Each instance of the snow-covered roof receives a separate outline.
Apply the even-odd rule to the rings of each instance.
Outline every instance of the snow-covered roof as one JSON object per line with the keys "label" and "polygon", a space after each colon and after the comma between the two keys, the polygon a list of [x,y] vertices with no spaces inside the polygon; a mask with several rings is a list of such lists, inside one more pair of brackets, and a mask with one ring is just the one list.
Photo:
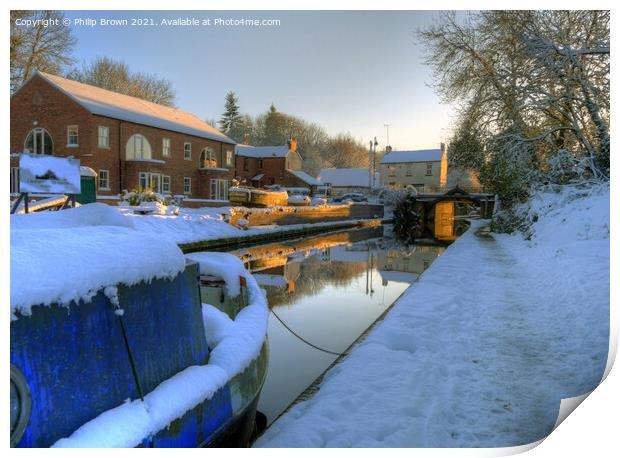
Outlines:
{"label": "snow-covered roof", "polygon": [[[329,183],[333,187],[355,186],[364,187],[369,187],[369,170],[364,168],[344,168],[340,169],[332,168],[327,169],[321,169],[318,178],[322,183]],[[378,173],[375,173],[375,184],[379,182]]]}
{"label": "snow-covered roof", "polygon": [[218,130],[191,113],[115,92],[107,90],[50,74],[39,72],[38,74],[55,87],[64,93],[93,114],[145,125],[208,139],[234,144],[235,142]]}
{"label": "snow-covered roof", "polygon": [[295,176],[309,185],[313,186],[317,186],[322,185],[322,182],[318,179],[313,177],[307,173],[303,171],[299,170],[292,170],[288,169],[286,170]]}
{"label": "snow-covered roof", "polygon": [[392,151],[386,154],[381,161],[381,164],[399,163],[422,162],[428,162],[441,161],[443,153],[441,149],[430,149],[426,150],[402,151]]}
{"label": "snow-covered roof", "polygon": [[235,148],[236,155],[258,158],[273,157],[286,157],[291,149],[287,146],[262,146],[258,147],[247,145],[241,145],[237,144]]}

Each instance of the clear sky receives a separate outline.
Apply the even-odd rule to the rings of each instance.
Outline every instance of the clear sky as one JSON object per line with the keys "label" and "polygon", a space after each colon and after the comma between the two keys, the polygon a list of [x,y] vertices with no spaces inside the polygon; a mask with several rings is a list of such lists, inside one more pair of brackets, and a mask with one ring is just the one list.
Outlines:
{"label": "clear sky", "polygon": [[[430,69],[423,64],[422,48],[415,35],[416,29],[430,23],[437,15],[432,12],[397,11],[377,12],[324,12],[318,11],[296,12],[188,12],[74,11],[66,12],[78,41],[74,53],[78,61],[89,61],[100,55],[124,60],[132,70],[153,73],[171,80],[176,91],[178,107],[204,118],[218,119],[224,108],[224,95],[231,90],[238,94],[241,111],[253,115],[264,112],[272,102],[280,110],[320,124],[330,133],[347,132],[366,142],[376,135],[381,146],[386,144],[386,123],[390,123],[390,143],[396,149],[435,148],[449,136],[452,108],[441,103],[430,87]],[[100,18],[120,19],[143,18],[160,24],[161,19],[189,18],[210,19],[223,18],[280,19],[280,26],[245,27],[241,26],[101,26]],[[74,24],[77,18],[93,18],[99,23],[95,27]]]}

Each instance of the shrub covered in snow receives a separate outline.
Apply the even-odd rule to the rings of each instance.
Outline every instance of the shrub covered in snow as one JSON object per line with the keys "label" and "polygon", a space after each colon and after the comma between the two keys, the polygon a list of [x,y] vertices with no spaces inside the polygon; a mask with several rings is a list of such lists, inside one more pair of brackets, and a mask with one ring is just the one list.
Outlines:
{"label": "shrub covered in snow", "polygon": [[409,188],[395,189],[388,187],[382,187],[378,193],[378,197],[383,200],[383,201],[386,206],[395,207],[401,202],[408,197],[414,197],[417,195],[417,191],[413,188]]}
{"label": "shrub covered in snow", "polygon": [[147,202],[158,202],[164,205],[168,205],[176,202],[171,197],[162,195],[153,191],[152,189],[148,188],[144,189],[139,188],[129,191],[123,190],[119,196],[122,205],[139,206]]}
{"label": "shrub covered in snow", "polygon": [[119,195],[120,201],[119,205],[126,206],[146,208],[150,209],[153,213],[160,214],[178,214],[178,209],[179,205],[176,200],[171,197],[156,193],[149,188],[144,189],[139,188],[131,191],[123,190],[121,194]]}

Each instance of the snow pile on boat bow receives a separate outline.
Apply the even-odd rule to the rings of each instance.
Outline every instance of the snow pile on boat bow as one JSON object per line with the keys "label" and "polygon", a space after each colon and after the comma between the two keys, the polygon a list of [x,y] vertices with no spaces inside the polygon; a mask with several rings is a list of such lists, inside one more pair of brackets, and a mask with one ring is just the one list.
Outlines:
{"label": "snow pile on boat bow", "polygon": [[11,318],[15,319],[19,315],[30,315],[32,307],[36,305],[64,304],[72,301],[87,300],[106,287],[122,283],[129,285],[158,278],[173,278],[184,269],[185,260],[181,251],[174,243],[161,241],[156,236],[142,234],[132,228],[132,222],[107,205],[97,203],[57,212],[11,215],[11,285],[10,292]]}

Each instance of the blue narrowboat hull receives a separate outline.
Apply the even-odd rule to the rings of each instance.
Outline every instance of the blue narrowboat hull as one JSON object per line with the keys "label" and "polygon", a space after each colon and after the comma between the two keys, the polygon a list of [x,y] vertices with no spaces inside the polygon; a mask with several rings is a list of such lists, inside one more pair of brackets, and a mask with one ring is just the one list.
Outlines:
{"label": "blue narrowboat hull", "polygon": [[[208,364],[209,352],[202,317],[198,265],[189,262],[184,271],[172,280],[161,279],[130,286],[118,285],[118,295],[122,314],[118,313],[108,297],[101,290],[90,300],[60,305],[34,306],[30,316],[20,316],[11,323],[11,363],[21,371],[26,379],[32,400],[32,412],[24,433],[16,447],[48,447],[60,439],[69,436],[81,426],[106,411],[119,406],[128,399],[137,399],[187,367]],[[256,405],[265,377],[267,366],[267,344],[265,340],[260,353],[247,369],[216,391],[212,397],[187,412],[163,430],[143,439],[141,447],[191,447],[215,444],[246,445],[253,426]]]}

